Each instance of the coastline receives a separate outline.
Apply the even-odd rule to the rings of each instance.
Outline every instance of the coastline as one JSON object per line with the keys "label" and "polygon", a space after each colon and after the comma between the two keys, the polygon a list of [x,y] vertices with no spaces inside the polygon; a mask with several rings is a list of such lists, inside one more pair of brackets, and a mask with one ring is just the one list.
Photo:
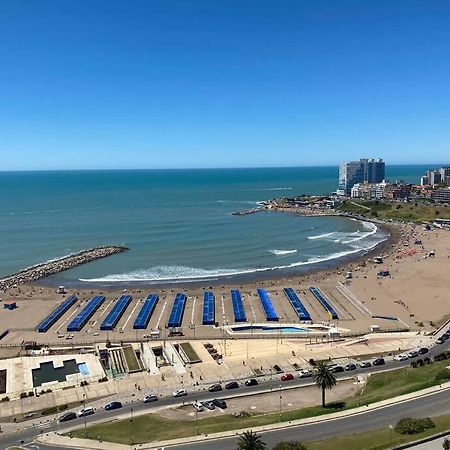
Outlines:
{"label": "coastline", "polygon": [[[256,284],[273,283],[285,279],[294,278],[299,279],[317,274],[319,276],[323,273],[331,273],[344,272],[353,266],[372,257],[376,254],[386,253],[398,242],[400,234],[399,226],[394,224],[368,220],[364,218],[342,214],[329,214],[315,214],[325,216],[325,215],[374,223],[377,228],[376,233],[384,238],[372,248],[358,250],[353,253],[318,262],[313,262],[288,268],[276,268],[246,273],[193,279],[185,278],[174,280],[157,280],[91,281],[87,282],[75,279],[59,278],[57,274],[39,280],[33,284],[45,287],[54,287],[62,284],[69,288],[81,290],[87,290],[92,289],[112,291],[122,288],[146,288],[157,290],[170,288],[177,289],[188,287],[194,289],[218,286],[239,286]],[[273,208],[265,212],[280,212],[305,215],[300,211]]]}

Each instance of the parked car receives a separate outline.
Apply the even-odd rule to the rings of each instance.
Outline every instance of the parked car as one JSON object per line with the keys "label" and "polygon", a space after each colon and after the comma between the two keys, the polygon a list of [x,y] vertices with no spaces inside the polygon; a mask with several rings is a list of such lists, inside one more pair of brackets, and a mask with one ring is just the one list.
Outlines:
{"label": "parked car", "polygon": [[408,360],[408,355],[404,354],[397,354],[399,355],[395,355],[393,358],[394,361],[403,361]]}
{"label": "parked car", "polygon": [[385,365],[385,359],[381,357],[380,358],[376,358],[373,362],[372,364],[375,366]]}
{"label": "parked car", "polygon": [[423,347],[419,349],[418,352],[421,355],[426,354],[430,351],[429,350],[427,347]]}
{"label": "parked car", "polygon": [[144,397],[143,401],[144,403],[148,403],[153,402],[158,400],[158,399],[157,395],[153,394],[148,394],[148,395]]}
{"label": "parked car", "polygon": [[227,408],[227,404],[226,401],[219,399],[216,399],[212,400],[212,402],[215,406],[221,409],[225,409]]}
{"label": "parked car", "polygon": [[339,373],[344,372],[344,367],[343,367],[339,365],[332,367],[331,371],[334,373]]}
{"label": "parked car", "polygon": [[441,337],[445,342],[448,338],[449,340],[450,334],[449,332],[448,332],[444,333]]}
{"label": "parked car", "polygon": [[245,381],[245,386],[251,386],[258,385],[258,381],[254,378],[252,378]]}
{"label": "parked car", "polygon": [[172,395],[175,398],[185,396],[187,396],[187,390],[185,389],[180,389],[182,388],[175,390]]}
{"label": "parked car", "polygon": [[120,401],[115,401],[108,403],[104,408],[106,411],[113,410],[117,409],[122,408],[123,405],[122,404]]}
{"label": "parked car", "polygon": [[434,342],[437,344],[443,344],[445,341],[446,340],[441,337],[439,338]]}
{"label": "parked car", "polygon": [[298,373],[298,377],[301,378],[305,378],[312,377],[313,373],[313,371],[308,369],[303,369]]}
{"label": "parked car", "polygon": [[221,391],[222,389],[222,385],[217,383],[212,385],[208,388],[209,392],[214,392]]}
{"label": "parked car", "polygon": [[239,388],[239,384],[235,381],[231,381],[225,384],[225,389],[229,390],[230,389],[235,389]]}
{"label": "parked car", "polygon": [[76,413],[74,412],[68,412],[59,417],[59,422],[64,422],[72,420],[77,418],[78,417]]}
{"label": "parked car", "polygon": [[195,410],[199,412],[200,412],[204,411],[204,407],[203,407],[202,403],[198,402],[194,402],[192,405]]}
{"label": "parked car", "polygon": [[369,361],[362,361],[358,363],[361,368],[367,368],[371,367],[371,362]]}
{"label": "parked car", "polygon": [[215,405],[213,401],[203,401],[202,404],[204,407],[210,410],[214,410],[215,409]]}
{"label": "parked car", "polygon": [[413,350],[411,352],[410,350],[407,354],[408,357],[410,358],[414,358],[418,356],[419,355],[417,351]]}
{"label": "parked car", "polygon": [[78,414],[79,417],[82,417],[94,414],[94,412],[95,412],[93,407],[85,407],[79,411]]}
{"label": "parked car", "polygon": [[280,381],[289,381],[294,379],[294,377],[292,373],[285,373],[287,374],[283,374],[280,379],[282,380]]}
{"label": "parked car", "polygon": [[345,371],[352,371],[357,369],[357,368],[356,364],[352,363],[348,363],[345,367]]}

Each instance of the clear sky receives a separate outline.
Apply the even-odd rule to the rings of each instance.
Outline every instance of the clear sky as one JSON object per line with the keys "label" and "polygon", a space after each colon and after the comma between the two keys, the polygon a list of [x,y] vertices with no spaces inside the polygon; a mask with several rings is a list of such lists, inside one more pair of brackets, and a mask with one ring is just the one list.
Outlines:
{"label": "clear sky", "polygon": [[328,165],[360,157],[384,157],[388,163],[448,163],[450,159],[450,1],[417,0],[200,0],[122,0],[0,0],[0,170],[42,169],[278,166],[293,165]]}

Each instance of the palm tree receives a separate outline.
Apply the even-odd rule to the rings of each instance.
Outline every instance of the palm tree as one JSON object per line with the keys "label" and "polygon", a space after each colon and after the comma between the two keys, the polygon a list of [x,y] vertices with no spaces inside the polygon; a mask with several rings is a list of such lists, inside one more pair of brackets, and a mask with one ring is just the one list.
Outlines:
{"label": "palm tree", "polygon": [[322,407],[325,407],[325,393],[327,389],[330,390],[336,385],[336,378],[334,374],[326,362],[321,361],[317,364],[316,368],[316,372],[314,376],[315,382],[318,387],[322,390]]}
{"label": "palm tree", "polygon": [[261,441],[261,437],[252,431],[247,431],[242,433],[239,438],[237,444],[237,450],[266,450],[266,444]]}

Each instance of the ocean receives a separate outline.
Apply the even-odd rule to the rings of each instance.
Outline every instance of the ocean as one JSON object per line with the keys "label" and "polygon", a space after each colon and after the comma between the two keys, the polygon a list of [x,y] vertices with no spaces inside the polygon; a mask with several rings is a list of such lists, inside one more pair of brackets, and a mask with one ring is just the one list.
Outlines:
{"label": "ocean", "polygon": [[[0,212],[0,276],[10,274],[34,264],[92,247],[121,243],[131,248],[128,252],[84,265],[57,275],[58,282],[111,283],[142,281],[146,283],[181,282],[188,280],[208,280],[239,275],[262,273],[274,269],[295,271],[311,267],[369,249],[385,238],[373,224],[337,217],[308,217],[272,212],[233,217],[232,212],[254,207],[261,201],[277,197],[303,194],[326,194],[337,188],[337,167],[300,167],[296,168],[157,170],[65,171],[33,172],[0,172],[1,207]],[[428,166],[386,166],[387,178],[417,183]]]}

